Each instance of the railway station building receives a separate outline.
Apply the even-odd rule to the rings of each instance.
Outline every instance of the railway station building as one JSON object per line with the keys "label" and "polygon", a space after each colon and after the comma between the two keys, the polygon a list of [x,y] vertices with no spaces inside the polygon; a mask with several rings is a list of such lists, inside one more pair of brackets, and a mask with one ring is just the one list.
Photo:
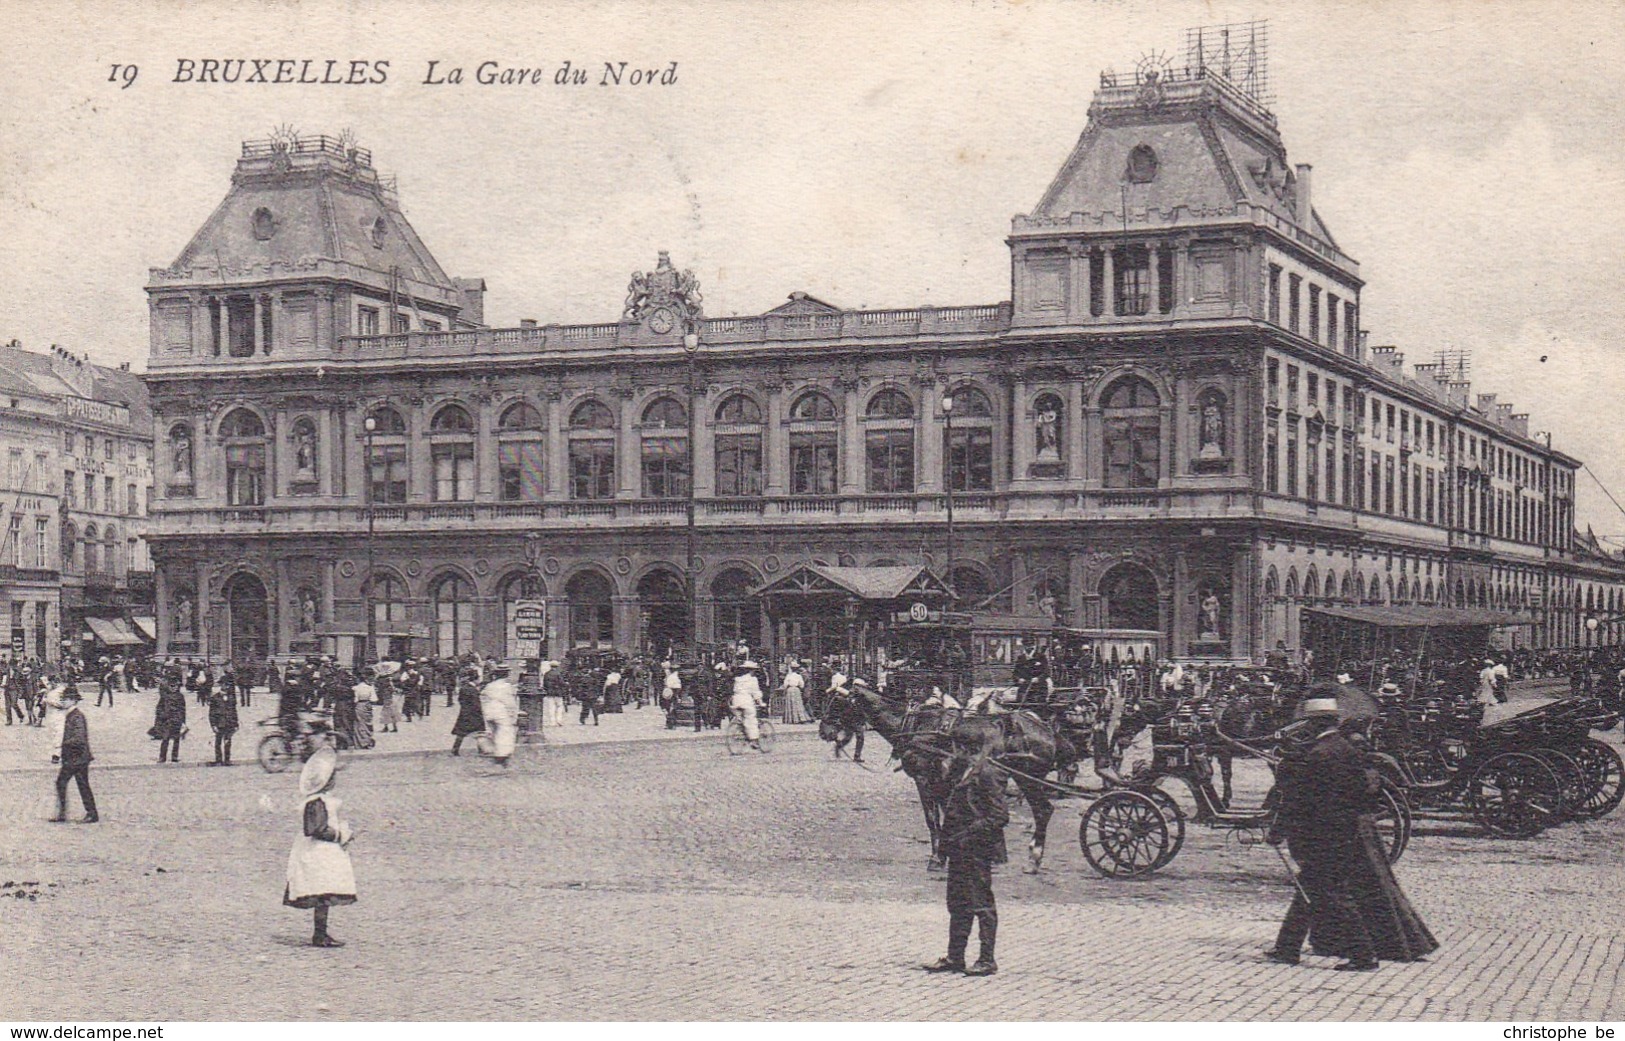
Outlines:
{"label": "railway station building", "polygon": [[[150,389],[157,457],[153,533],[161,652],[243,656],[354,648],[370,598],[379,639],[435,654],[515,651],[517,610],[542,604],[546,652],[742,638],[762,647],[764,619],[750,593],[806,562],[832,567],[929,565],[967,605],[1081,627],[1160,631],[1169,655],[1241,660],[1300,640],[1299,608],[1316,604],[1472,608],[1517,616],[1517,642],[1558,647],[1611,638],[1585,619],[1620,612],[1625,568],[1574,535],[1576,458],[1552,446],[1508,400],[1474,390],[1429,344],[1407,350],[1373,344],[1360,324],[1362,273],[1315,208],[1310,165],[1290,160],[1264,94],[1202,65],[1103,76],[1076,146],[1033,209],[1011,221],[1009,298],[962,306],[855,310],[799,292],[751,317],[706,318],[695,278],[655,249],[601,324],[486,326],[482,279],[448,276],[412,227],[368,150],[329,136],[244,142],[225,197],[171,263],[150,272]],[[691,536],[697,609],[691,630],[686,588]]]}

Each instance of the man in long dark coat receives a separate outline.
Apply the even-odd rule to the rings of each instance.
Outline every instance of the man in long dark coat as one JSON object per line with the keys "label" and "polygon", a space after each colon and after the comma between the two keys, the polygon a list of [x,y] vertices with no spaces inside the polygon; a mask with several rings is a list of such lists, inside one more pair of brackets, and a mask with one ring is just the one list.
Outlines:
{"label": "man in long dark coat", "polygon": [[1379,958],[1413,961],[1436,949],[1437,943],[1404,897],[1393,876],[1371,816],[1380,793],[1380,779],[1359,747],[1340,731],[1336,684],[1318,684],[1303,706],[1304,716],[1319,730],[1307,744],[1284,758],[1276,774],[1281,809],[1269,839],[1277,844],[1284,838],[1299,869],[1294,898],[1268,959],[1296,965],[1306,938],[1315,953],[1343,957],[1338,971],[1370,971],[1379,967]]}
{"label": "man in long dark coat", "polygon": [[68,704],[60,755],[60,767],[56,781],[57,811],[51,822],[62,822],[66,821],[67,787],[70,779],[76,782],[85,812],[83,823],[96,823],[99,819],[96,804],[88,777],[89,766],[93,758],[89,744],[87,720],[79,707],[80,696],[77,690],[70,687],[60,695]]}
{"label": "man in long dark coat", "polygon": [[[950,919],[948,953],[944,958],[924,966],[928,973],[958,971],[970,976],[986,976],[996,973],[995,949],[998,918],[992,883],[992,866],[1008,861],[1003,831],[1010,818],[1006,804],[1004,775],[981,754],[954,757],[949,766],[955,777],[946,803],[941,845],[948,862],[946,901]],[[973,923],[978,926],[980,947],[978,961],[966,968],[965,955]]]}

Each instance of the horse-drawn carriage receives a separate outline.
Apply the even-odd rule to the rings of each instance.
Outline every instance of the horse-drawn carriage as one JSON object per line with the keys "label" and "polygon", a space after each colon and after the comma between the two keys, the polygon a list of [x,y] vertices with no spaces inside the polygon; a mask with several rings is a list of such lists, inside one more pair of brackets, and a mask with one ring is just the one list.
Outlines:
{"label": "horse-drawn carriage", "polygon": [[1524,839],[1567,820],[1596,819],[1614,810],[1625,795],[1625,767],[1617,750],[1591,736],[1592,730],[1608,731],[1620,720],[1594,697],[1567,697],[1487,726],[1481,726],[1483,706],[1461,700],[1433,697],[1409,701],[1386,699],[1382,716],[1370,730],[1384,773],[1404,791],[1415,809],[1465,810],[1490,834]]}

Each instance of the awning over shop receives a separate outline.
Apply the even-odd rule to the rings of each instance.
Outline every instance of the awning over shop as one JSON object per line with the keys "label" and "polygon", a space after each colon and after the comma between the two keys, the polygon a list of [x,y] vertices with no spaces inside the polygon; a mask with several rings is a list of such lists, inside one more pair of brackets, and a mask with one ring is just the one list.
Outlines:
{"label": "awning over shop", "polygon": [[1386,628],[1453,628],[1514,626],[1534,624],[1533,620],[1511,613],[1478,609],[1412,605],[1374,605],[1370,606],[1328,606],[1303,608],[1304,613],[1313,614]]}
{"label": "awning over shop", "polygon": [[144,642],[141,637],[137,636],[122,619],[104,619],[88,617],[84,620],[99,643],[109,647],[128,646],[141,646]]}
{"label": "awning over shop", "polygon": [[137,631],[149,640],[156,641],[157,637],[156,619],[150,616],[134,616],[133,621]]}

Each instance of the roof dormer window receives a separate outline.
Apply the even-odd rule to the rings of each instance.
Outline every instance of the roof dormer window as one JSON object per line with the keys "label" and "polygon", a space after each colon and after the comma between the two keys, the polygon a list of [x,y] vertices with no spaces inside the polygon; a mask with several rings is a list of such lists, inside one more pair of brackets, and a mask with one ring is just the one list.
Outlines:
{"label": "roof dormer window", "polygon": [[382,249],[387,231],[387,223],[381,215],[372,223],[369,233],[370,240],[374,248]]}
{"label": "roof dormer window", "polygon": [[1129,154],[1124,178],[1130,183],[1145,184],[1154,181],[1158,173],[1159,161],[1153,149],[1147,145],[1141,144],[1133,148]]}

